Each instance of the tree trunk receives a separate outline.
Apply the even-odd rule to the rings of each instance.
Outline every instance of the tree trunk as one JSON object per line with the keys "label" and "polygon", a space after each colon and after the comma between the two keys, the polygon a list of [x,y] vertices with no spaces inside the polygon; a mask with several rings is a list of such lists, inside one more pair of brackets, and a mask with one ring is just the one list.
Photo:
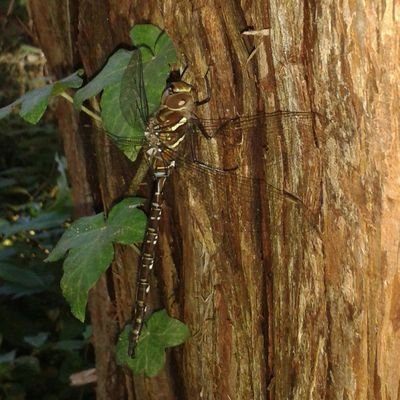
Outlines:
{"label": "tree trunk", "polygon": [[[51,70],[59,77],[82,64],[87,75],[92,78],[118,46],[129,43],[128,30],[134,23],[150,22],[166,30],[188,66],[187,79],[198,89],[200,98],[205,97],[204,76],[207,71],[212,93],[211,101],[198,111],[201,118],[254,114],[260,111],[296,110],[316,112],[312,125],[282,136],[278,128],[275,140],[266,144],[267,124],[244,128],[234,146],[216,141],[212,152],[207,152],[203,141],[195,139],[195,150],[210,164],[240,164],[240,168],[300,197],[304,206],[292,195],[275,196],[266,184],[247,191],[238,181],[221,190],[216,183],[178,169],[167,186],[157,265],[158,294],[169,313],[188,324],[193,336],[186,344],[171,351],[166,370],[156,379],[136,378],[115,365],[114,342],[131,311],[136,263],[130,252],[121,250],[113,267],[91,292],[90,309],[97,363],[98,399],[337,399],[399,399],[400,305],[397,296],[400,284],[398,256],[399,238],[396,215],[400,214],[396,181],[399,171],[398,77],[399,29],[394,2],[345,4],[330,2],[247,2],[244,8],[237,2],[142,1],[113,3],[84,1],[70,3],[30,0],[30,9],[38,40],[47,57]],[[133,172],[130,164],[103,136],[83,129],[77,135],[77,118],[70,107],[59,105],[59,117],[78,216],[108,208],[122,196]]]}

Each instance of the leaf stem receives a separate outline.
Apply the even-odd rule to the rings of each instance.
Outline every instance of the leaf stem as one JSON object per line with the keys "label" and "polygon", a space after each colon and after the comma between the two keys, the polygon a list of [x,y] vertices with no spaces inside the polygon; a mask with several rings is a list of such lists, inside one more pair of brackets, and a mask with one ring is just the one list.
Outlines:
{"label": "leaf stem", "polygon": [[[102,123],[102,120],[100,116],[91,110],[84,106],[81,106],[81,110],[94,119],[100,123]],[[74,103],[73,99],[70,95],[65,92],[60,93],[60,97],[61,96],[71,103],[73,104]]]}

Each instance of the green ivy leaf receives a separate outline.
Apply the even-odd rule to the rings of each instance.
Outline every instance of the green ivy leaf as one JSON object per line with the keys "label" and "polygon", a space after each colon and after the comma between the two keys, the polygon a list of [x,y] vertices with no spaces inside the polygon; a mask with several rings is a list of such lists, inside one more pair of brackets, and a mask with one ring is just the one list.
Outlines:
{"label": "green ivy leaf", "polygon": [[[151,49],[153,46],[155,44],[163,32],[160,28],[154,25],[150,24],[136,24],[129,33],[129,35],[133,44],[138,47],[142,45],[148,45]],[[164,36],[168,37],[167,35]]]}
{"label": "green ivy leaf", "polygon": [[130,244],[142,240],[146,222],[145,214],[137,207],[143,202],[139,198],[126,198],[114,207],[106,220],[103,213],[98,214],[94,216],[84,217],[74,222],[69,229],[65,232],[56,246],[45,261],[55,261],[66,256],[64,263],[64,273],[61,283],[63,294],[71,306],[72,314],[81,321],[84,321],[88,292],[95,284],[111,263],[114,255],[113,243]]}
{"label": "green ivy leaf", "polygon": [[[150,115],[154,113],[159,107],[161,95],[165,87],[167,78],[170,71],[170,65],[176,63],[176,52],[172,42],[168,35],[153,25],[136,25],[131,32],[131,36],[134,35],[135,41],[140,49],[150,48],[153,54],[151,60],[146,60],[147,51],[142,51],[143,65],[143,76],[146,95],[149,106]],[[146,27],[149,32],[146,34]]]}
{"label": "green ivy leaf", "polygon": [[130,160],[135,160],[143,140],[146,121],[142,120],[136,106],[140,94],[135,83],[138,76],[138,62],[140,58],[143,69],[143,81],[150,115],[156,111],[159,106],[161,94],[165,86],[170,69],[169,65],[176,62],[176,53],[172,42],[167,34],[154,25],[145,24],[135,26],[130,33],[133,42],[136,47],[131,51],[120,49],[112,55],[98,75],[76,93],[74,97],[74,103],[77,108],[81,107],[83,101],[102,92],[100,104],[103,127],[117,146]]}
{"label": "green ivy leaf", "polygon": [[47,85],[41,88],[36,89],[27,93],[11,104],[1,109],[0,110],[0,119],[6,116],[16,108],[20,106],[20,116],[28,122],[35,124],[38,122],[46,110],[49,103],[50,98],[59,94],[67,88],[74,88],[79,87],[82,83],[82,78],[78,75],[82,75],[82,70],[79,70],[65,78],[52,84]]}
{"label": "green ivy leaf", "polygon": [[105,230],[94,232],[91,243],[85,246],[83,242],[81,247],[71,249],[64,263],[64,273],[60,283],[63,294],[65,298],[70,305],[72,314],[80,321],[84,323],[88,292],[93,287],[100,277],[106,270],[112,261],[114,253],[112,243],[102,234]]}
{"label": "green ivy leaf", "polygon": [[130,329],[128,325],[120,335],[117,346],[117,362],[121,365],[125,364],[132,370],[134,374],[144,374],[149,377],[156,376],[165,365],[165,348],[180,345],[190,336],[190,332],[187,326],[180,321],[169,317],[166,310],[161,310],[152,314],[145,323],[135,350],[135,357],[131,359],[128,355],[128,340]]}
{"label": "green ivy leaf", "polygon": [[[74,96],[74,106],[79,109],[84,101],[102,92],[100,104],[101,108],[101,115],[104,129],[110,134],[113,139],[121,137],[129,137],[137,142],[142,142],[143,136],[143,124],[138,120],[138,125],[129,124],[124,117],[122,112],[120,103],[121,91],[121,83],[125,72],[133,55],[137,50],[130,50],[120,49],[109,58],[106,64],[100,72],[85,86],[76,92]],[[122,142],[121,145],[117,144],[130,160],[135,160],[138,152],[131,142],[124,146]]]}
{"label": "green ivy leaf", "polygon": [[190,336],[190,332],[187,326],[179,320],[171,318],[167,313],[166,310],[161,310],[154,313],[151,318],[147,321],[143,334],[144,337],[147,333],[153,343],[157,343],[165,348],[168,347],[173,347],[181,344]]}
{"label": "green ivy leaf", "polygon": [[127,120],[124,117],[120,105],[121,81],[105,88],[102,95],[100,104],[101,108],[101,114],[103,122],[103,126],[106,132],[110,134],[111,138],[117,146],[130,160],[134,161],[143,142],[143,135],[144,129],[143,124],[138,121],[135,125],[129,124]]}
{"label": "green ivy leaf", "polygon": [[[176,53],[172,42],[166,33],[161,31],[159,28],[152,25],[136,25],[131,32],[131,36],[140,54],[134,52],[122,79],[119,100],[122,115],[126,118],[128,123],[133,129],[122,134],[122,130],[108,130],[117,146],[132,160],[136,159],[140,144],[143,142],[143,134],[148,121],[142,119],[150,116],[158,109],[160,102],[161,95],[165,87],[171,64],[176,62]],[[115,100],[113,103],[104,101],[102,115],[105,121],[110,112],[104,107],[108,104],[116,105]],[[138,74],[139,62],[141,62],[143,78]],[[143,79],[143,89],[136,81]],[[145,101],[147,102],[148,110],[142,109]],[[150,115],[141,115],[141,113],[147,113]]]}
{"label": "green ivy leaf", "polygon": [[80,88],[83,82],[83,81],[82,77],[84,73],[84,69],[80,69],[75,72],[67,77],[55,82],[53,85],[53,90],[52,95],[56,96],[65,91],[66,88],[75,89]]}
{"label": "green ivy leaf", "polygon": [[39,121],[46,110],[49,102],[53,88],[52,84],[32,91],[25,94],[22,98],[21,108],[19,113],[22,118],[26,121],[32,124],[35,124]]}
{"label": "green ivy leaf", "polygon": [[99,213],[98,215],[83,217],[74,222],[64,233],[54,249],[46,259],[46,261],[51,262],[56,261],[64,257],[69,250],[75,248],[79,248],[79,247],[89,243],[93,243],[93,239],[96,234],[102,230],[105,230],[105,222],[103,213]]}
{"label": "green ivy leaf", "polygon": [[110,232],[113,242],[125,245],[131,244],[142,240],[144,231],[146,226],[146,220],[144,217],[144,213],[140,210],[137,207],[143,204],[143,200],[139,198],[128,198],[115,205],[110,212],[107,221],[107,228]]}
{"label": "green ivy leaf", "polygon": [[20,116],[28,122],[35,125],[41,118],[48,106],[50,98],[58,95],[66,89],[69,88],[76,88],[81,86],[82,82],[80,75],[82,75],[83,70],[78,70],[69,76],[61,80],[34,90],[27,93],[9,105],[0,109],[0,119],[6,117],[16,108],[20,107]]}
{"label": "green ivy leaf", "polygon": [[105,89],[105,88],[116,84],[120,84],[123,74],[127,67],[133,53],[133,50],[129,51],[124,49],[120,49],[111,56],[101,71],[88,83],[76,92],[74,96],[74,105],[77,109],[81,108],[83,102],[91,97],[95,96]]}
{"label": "green ivy leaf", "polygon": [[165,364],[166,358],[165,349],[159,346],[155,343],[153,343],[148,339],[145,347],[141,346],[136,349],[135,358],[133,359],[129,359],[127,362],[128,367],[132,370],[135,375],[144,374],[149,377],[153,377],[159,374]]}

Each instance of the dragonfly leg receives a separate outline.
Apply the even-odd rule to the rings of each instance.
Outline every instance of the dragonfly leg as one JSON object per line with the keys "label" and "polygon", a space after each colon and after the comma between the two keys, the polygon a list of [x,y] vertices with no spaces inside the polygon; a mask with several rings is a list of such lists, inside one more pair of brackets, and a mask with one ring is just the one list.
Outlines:
{"label": "dragonfly leg", "polygon": [[[192,163],[197,165],[202,169],[206,171],[216,172],[223,173],[229,173],[238,169],[238,165],[228,168],[219,167],[210,165],[199,160],[200,159],[196,156],[194,139],[194,135],[190,135],[191,137],[190,149],[191,155],[191,161]],[[203,133],[206,139],[210,140],[213,136],[207,135],[207,131],[206,134]],[[202,130],[199,127],[200,131]]]}
{"label": "dragonfly leg", "polygon": [[204,80],[206,89],[207,97],[201,100],[197,100],[195,103],[196,106],[200,106],[205,104],[209,102],[211,98],[211,91],[210,84],[208,79],[209,67],[204,77]]}
{"label": "dragonfly leg", "polygon": [[211,139],[216,137],[223,132],[229,129],[233,131],[237,129],[239,118],[237,117],[229,119],[221,123],[221,125],[217,127],[214,131],[215,132],[210,132],[210,130],[206,129],[199,118],[198,119],[197,117],[192,119],[191,123],[195,126],[206,139]]}
{"label": "dragonfly leg", "polygon": [[[191,122],[200,132],[207,140],[214,138],[215,135],[213,134],[209,134],[211,133],[207,131],[201,122],[199,118],[194,118]],[[191,136],[193,140],[193,135],[191,135]]]}

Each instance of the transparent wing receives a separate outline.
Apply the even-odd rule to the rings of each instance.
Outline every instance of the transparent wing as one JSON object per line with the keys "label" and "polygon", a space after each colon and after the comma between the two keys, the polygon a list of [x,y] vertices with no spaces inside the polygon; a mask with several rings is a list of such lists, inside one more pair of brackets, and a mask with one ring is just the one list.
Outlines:
{"label": "transparent wing", "polygon": [[133,127],[144,129],[149,119],[149,111],[143,75],[143,66],[140,49],[136,49],[133,54],[123,75],[121,83],[120,97],[119,100],[122,113],[127,122]]}
{"label": "transparent wing", "polygon": [[[318,179],[320,154],[319,147],[324,143],[324,138],[316,136],[314,127],[316,118],[315,113],[279,112],[271,114],[261,114],[250,116],[242,116],[221,121],[200,120],[202,128],[195,122],[187,127],[186,146],[176,149],[165,147],[162,152],[167,164],[172,160],[176,160],[176,170],[172,173],[182,176],[183,181],[190,180],[195,183],[191,186],[202,188],[209,188],[210,192],[225,193],[230,202],[244,198],[250,205],[262,192],[270,199],[286,200],[297,208],[305,217],[311,227],[315,228],[319,206],[319,196],[312,192],[313,180]],[[200,133],[200,129],[206,129],[209,134],[214,134],[213,139],[206,140]],[[224,160],[216,158],[221,152],[217,151],[219,147],[223,147]]]}

